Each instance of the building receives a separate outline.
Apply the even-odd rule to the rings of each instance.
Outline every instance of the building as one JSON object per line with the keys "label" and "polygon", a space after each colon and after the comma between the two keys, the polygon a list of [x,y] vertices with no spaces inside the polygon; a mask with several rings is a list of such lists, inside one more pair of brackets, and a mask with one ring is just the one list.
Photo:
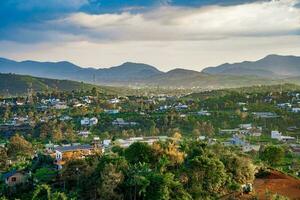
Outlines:
{"label": "building", "polygon": [[276,113],[270,112],[254,112],[252,113],[255,117],[260,118],[267,118],[265,119],[270,118],[278,118],[279,117]]}
{"label": "building", "polygon": [[146,143],[150,145],[151,145],[156,142],[161,141],[165,141],[170,138],[166,136],[154,136],[150,137],[134,137],[124,140],[125,139],[120,139],[116,140],[116,144],[120,145],[121,147],[126,148],[130,146],[132,144],[136,142],[139,142]]}
{"label": "building", "polygon": [[271,133],[271,137],[272,139],[276,139],[280,141],[290,141],[295,140],[295,138],[290,136],[283,136],[282,133],[281,133],[278,131],[272,131]]}
{"label": "building", "polygon": [[246,144],[245,139],[244,141],[244,137],[245,136],[236,134],[230,139],[230,143],[233,145],[240,146],[245,146]]}
{"label": "building", "polygon": [[61,102],[60,102],[58,103],[57,103],[54,105],[53,106],[54,109],[63,110],[63,109],[67,109],[68,107],[65,103]]}
{"label": "building", "polygon": [[111,104],[116,104],[120,102],[121,101],[117,98],[113,98],[115,99],[110,99],[108,102]]}
{"label": "building", "polygon": [[287,109],[292,107],[293,106],[289,103],[279,103],[281,104],[277,104],[277,108],[278,107],[282,109]]}
{"label": "building", "polygon": [[89,126],[87,125],[91,126],[99,124],[98,123],[98,119],[95,117],[91,118],[83,118],[80,122],[82,126]]}
{"label": "building", "polygon": [[15,170],[11,171],[2,175],[2,179],[4,180],[6,185],[10,186],[14,186],[25,182],[27,179],[26,173],[22,172],[24,171],[18,171]]}
{"label": "building", "polygon": [[87,125],[91,124],[90,123],[90,122],[89,118],[83,118],[80,122],[82,126]]}
{"label": "building", "polygon": [[295,113],[300,113],[300,108],[292,108],[292,112]]}
{"label": "building", "polygon": [[211,113],[205,110],[202,110],[197,113],[197,114],[201,116],[211,116]]}
{"label": "building", "polygon": [[239,127],[241,129],[248,130],[252,129],[252,124],[251,123],[249,124],[240,124]]}
{"label": "building", "polygon": [[128,122],[123,120],[125,119],[119,118],[118,118],[112,122],[112,125],[117,126],[121,126],[119,127],[126,126],[134,126],[138,124],[137,122]]}
{"label": "building", "polygon": [[241,131],[237,128],[235,129],[226,129],[220,130],[220,132],[218,133],[223,134],[236,134],[240,132]]}
{"label": "building", "polygon": [[57,165],[58,169],[61,169],[66,162],[73,159],[83,159],[87,156],[94,154],[96,151],[103,152],[102,146],[95,148],[95,146],[87,144],[82,144],[84,145],[78,144],[74,144],[72,145],[64,146],[60,146],[56,148],[55,149],[55,164]]}
{"label": "building", "polygon": [[95,117],[91,118],[90,119],[89,121],[90,121],[89,125],[91,126],[99,124],[98,123],[98,119]]}
{"label": "building", "polygon": [[112,109],[108,110],[104,110],[105,113],[110,114],[118,114],[119,112],[119,110],[115,109]]}

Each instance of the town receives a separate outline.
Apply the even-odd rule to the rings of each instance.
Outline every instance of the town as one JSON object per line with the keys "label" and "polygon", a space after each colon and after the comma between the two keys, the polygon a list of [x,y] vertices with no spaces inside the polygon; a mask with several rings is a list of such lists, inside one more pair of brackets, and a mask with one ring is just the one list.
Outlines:
{"label": "town", "polygon": [[[146,191],[142,190],[142,183],[126,183],[135,176],[144,177],[142,170],[150,170],[158,176],[168,176],[177,186],[168,186],[168,190],[175,190],[168,195],[178,195],[178,199],[219,198],[231,194],[262,197],[266,191],[258,192],[254,182],[265,173],[280,173],[294,178],[297,186],[300,174],[300,87],[293,88],[289,85],[283,86],[257,86],[246,88],[208,91],[176,95],[165,94],[135,95],[122,96],[101,93],[95,88],[89,91],[30,93],[26,96],[12,97],[2,97],[0,102],[1,112],[0,124],[1,142],[0,146],[1,196],[12,198],[28,199],[35,195],[42,195],[37,191],[54,190],[58,198],[103,199],[109,194],[109,199],[123,198],[128,199],[150,199],[152,185],[147,185]],[[197,162],[208,162],[198,165],[215,168],[218,179],[203,169],[196,171]],[[290,198],[300,198],[299,189],[290,187],[294,192]],[[201,188],[187,187],[187,184],[195,185],[200,179],[204,184]],[[138,188],[140,192],[134,193],[133,188]],[[207,174],[201,178],[200,173]],[[209,163],[206,159],[213,159]],[[277,195],[278,191],[271,195]],[[193,166],[188,165],[193,162]]]}

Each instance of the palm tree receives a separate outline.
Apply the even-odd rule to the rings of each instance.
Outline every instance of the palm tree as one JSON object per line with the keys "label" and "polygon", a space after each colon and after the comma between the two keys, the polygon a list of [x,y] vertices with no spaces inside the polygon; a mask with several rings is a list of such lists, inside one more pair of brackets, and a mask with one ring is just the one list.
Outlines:
{"label": "palm tree", "polygon": [[67,200],[67,198],[65,194],[64,193],[56,192],[52,194],[51,192],[51,188],[47,185],[45,184],[41,184],[43,185],[39,185],[35,190],[33,194],[32,200]]}

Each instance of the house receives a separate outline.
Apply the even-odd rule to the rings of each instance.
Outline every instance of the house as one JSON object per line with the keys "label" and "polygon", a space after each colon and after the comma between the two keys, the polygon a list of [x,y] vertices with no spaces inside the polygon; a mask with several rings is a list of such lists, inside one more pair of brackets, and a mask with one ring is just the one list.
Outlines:
{"label": "house", "polygon": [[116,98],[108,100],[109,103],[112,104],[116,104],[120,102],[120,100]]}
{"label": "house", "polygon": [[92,155],[96,150],[103,152],[102,147],[99,147],[97,150],[94,146],[87,144],[72,144],[74,145],[64,146],[60,146],[56,148],[55,149],[55,164],[57,165],[58,169],[61,169],[66,162],[73,159],[83,159],[87,156]]}
{"label": "house", "polygon": [[91,124],[90,123],[90,122],[89,118],[84,118],[80,121],[82,126],[87,125]]}
{"label": "house", "polygon": [[248,130],[252,129],[252,124],[251,123],[249,124],[241,124],[239,125],[240,129]]}
{"label": "house", "polygon": [[279,103],[281,104],[277,104],[277,108],[278,107],[282,109],[287,109],[292,107],[293,106],[289,103]]}
{"label": "house", "polygon": [[300,108],[292,108],[292,112],[295,113],[300,113]]}
{"label": "house", "polygon": [[48,144],[45,144],[45,148],[46,152],[50,153],[53,152],[54,152],[55,148],[56,148],[60,145],[57,145],[53,144],[50,140]]}
{"label": "house", "polygon": [[120,111],[116,109],[113,109],[109,110],[104,110],[105,113],[110,114],[118,114],[119,112]]}
{"label": "house", "polygon": [[197,114],[201,116],[211,116],[211,113],[205,110],[202,110],[197,113]]}
{"label": "house", "polygon": [[237,128],[235,129],[226,129],[220,130],[220,132],[218,133],[223,134],[235,134],[239,133],[239,129]]}
{"label": "house", "polygon": [[150,145],[151,145],[156,142],[161,141],[165,141],[170,138],[166,136],[152,136],[148,137],[134,137],[124,140],[125,139],[120,139],[116,140],[116,143],[122,147],[125,148],[129,147],[130,145],[136,142],[146,143]]}
{"label": "house", "polygon": [[107,139],[106,140],[102,140],[104,141],[102,142],[104,147],[107,148],[110,146],[111,142],[111,140]]}
{"label": "house", "polygon": [[246,142],[244,140],[244,136],[242,135],[234,134],[236,135],[232,135],[234,136],[229,140],[232,145],[242,146],[246,145]]}
{"label": "house", "polygon": [[97,125],[98,121],[99,120],[95,117],[91,118],[90,119],[89,121],[90,121],[89,125],[92,126],[93,125]]}
{"label": "house", "polygon": [[171,106],[165,105],[161,106],[159,108],[160,111],[169,110],[167,109],[171,108]]}
{"label": "house", "polygon": [[6,185],[10,186],[14,186],[25,182],[27,180],[26,173],[22,172],[24,171],[19,171],[13,170],[9,172],[2,175],[2,179],[4,180]]}
{"label": "house", "polygon": [[270,112],[254,112],[252,113],[255,117],[260,118],[278,118],[279,117],[276,113]]}
{"label": "house", "polygon": [[65,103],[61,102],[57,103],[53,106],[54,109],[61,110],[69,108],[68,107]]}
{"label": "house", "polygon": [[84,118],[80,121],[82,126],[88,126],[89,125],[90,126],[97,125],[98,121],[99,120],[95,117],[91,118]]}
{"label": "house", "polygon": [[67,115],[66,116],[62,116],[58,119],[61,121],[67,121],[72,120],[72,117],[71,117]]}
{"label": "house", "polygon": [[176,107],[175,105],[175,109],[179,110],[183,110],[188,109],[188,106],[184,104],[179,103]]}
{"label": "house", "polygon": [[280,141],[288,141],[295,140],[295,138],[290,136],[283,136],[282,133],[281,133],[278,131],[272,131],[271,133],[271,137],[272,139],[276,139]]}
{"label": "house", "polygon": [[126,126],[134,126],[138,124],[137,122],[127,122],[123,120],[125,119],[119,118],[118,118],[112,122],[112,125],[117,126],[121,126],[119,127]]}

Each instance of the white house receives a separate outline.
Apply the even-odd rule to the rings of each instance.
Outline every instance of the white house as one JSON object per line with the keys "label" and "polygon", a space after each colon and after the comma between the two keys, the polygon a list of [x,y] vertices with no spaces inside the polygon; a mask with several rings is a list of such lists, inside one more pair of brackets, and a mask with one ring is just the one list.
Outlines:
{"label": "white house", "polygon": [[88,126],[88,125],[92,126],[97,124],[98,123],[98,119],[95,117],[91,118],[83,118],[81,121],[81,125],[84,126]]}
{"label": "white house", "polygon": [[106,148],[110,146],[111,142],[111,140],[107,139],[105,140],[103,140],[103,146],[106,147]]}
{"label": "white house", "polygon": [[243,129],[248,130],[252,129],[252,124],[250,123],[248,124],[241,124],[239,125],[240,129]]}
{"label": "white house", "polygon": [[120,102],[120,100],[116,98],[112,99],[111,98],[108,102],[111,104],[116,104]]}
{"label": "white house", "polygon": [[90,123],[90,119],[88,118],[83,118],[81,121],[81,125],[89,125]]}
{"label": "white house", "polygon": [[300,113],[300,108],[292,108],[292,112],[295,113]]}
{"label": "white house", "polygon": [[61,102],[57,103],[52,107],[59,110],[67,109],[68,107],[65,103]]}
{"label": "white house", "polygon": [[295,138],[290,136],[283,136],[282,133],[281,133],[278,131],[272,131],[271,133],[271,137],[272,139],[276,139],[280,141],[284,141],[295,140]]}
{"label": "white house", "polygon": [[92,125],[90,126],[95,125],[98,123],[98,119],[95,117],[91,118],[90,119],[89,121],[90,121],[89,125]]}
{"label": "white house", "polygon": [[197,113],[197,114],[201,116],[211,116],[211,113],[205,110],[202,110]]}

